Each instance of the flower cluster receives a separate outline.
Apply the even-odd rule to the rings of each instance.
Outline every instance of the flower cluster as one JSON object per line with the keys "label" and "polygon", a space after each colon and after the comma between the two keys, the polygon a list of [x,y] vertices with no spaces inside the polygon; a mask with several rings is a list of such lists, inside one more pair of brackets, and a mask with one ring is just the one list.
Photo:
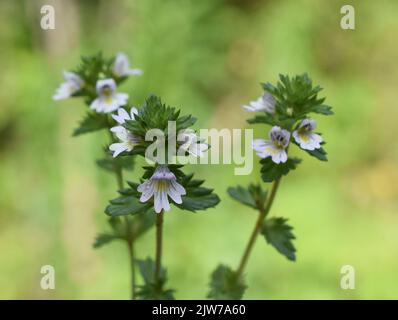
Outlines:
{"label": "flower cluster", "polygon": [[[138,108],[132,107],[129,114],[125,109],[119,109],[117,114],[113,115],[113,119],[119,124],[110,129],[121,142],[111,144],[109,148],[115,157],[132,154],[138,154],[147,157],[146,150],[158,142],[146,141],[145,137],[151,129],[168,131],[167,129],[170,122],[174,122],[176,126],[177,148],[183,152],[185,156],[201,157],[209,146],[200,140],[194,130],[188,128],[197,120],[191,116],[180,116],[180,111],[164,105],[158,97],[150,96],[142,107]],[[139,195],[139,201],[145,205],[145,203],[152,203],[156,213],[170,210],[170,200],[181,208],[193,211],[206,209],[217,204],[219,200],[217,196],[213,194],[211,189],[200,188],[206,192],[202,195],[207,197],[208,203],[200,202],[202,197],[196,192],[195,188],[190,188],[186,175],[179,169],[183,166],[175,166],[173,159],[166,158],[162,161],[155,159],[154,165],[146,168],[143,181],[137,188]],[[166,142],[163,148],[167,149],[169,147]],[[159,146],[158,154],[163,149]],[[184,202],[184,198],[189,200]]]}
{"label": "flower cluster", "polygon": [[116,93],[117,80],[119,82],[128,76],[133,75],[142,75],[141,69],[130,69],[127,56],[123,53],[118,53],[116,57],[110,61],[105,61],[100,54],[94,57],[83,58],[83,64],[79,70],[75,72],[69,71],[64,71],[64,76],[65,82],[60,85],[53,97],[54,100],[61,100],[69,98],[73,96],[87,96],[92,97],[93,93],[95,87],[95,98],[91,99],[90,108],[99,113],[110,113],[127,104],[129,95],[125,93]]}
{"label": "flower cluster", "polygon": [[[250,112],[263,112],[264,116],[258,116],[253,119],[249,120],[249,123],[264,123],[272,125],[268,135],[270,139],[256,139],[252,142],[252,146],[258,156],[264,159],[270,157],[275,164],[285,163],[288,159],[287,149],[293,137],[293,143],[297,145],[302,149],[316,156],[322,160],[326,160],[326,154],[322,148],[323,140],[321,135],[314,132],[316,128],[316,121],[307,115],[312,112],[327,114],[331,114],[330,107],[322,104],[324,99],[317,99],[316,94],[320,91],[319,87],[313,88],[310,80],[306,74],[291,79],[286,76],[280,76],[281,82],[275,87],[270,84],[263,85],[265,92],[262,96],[248,105],[244,105],[243,109]],[[292,88],[300,88],[293,92]]]}
{"label": "flower cluster", "polygon": [[323,104],[325,98],[318,98],[318,94],[321,88],[312,86],[312,82],[306,73],[292,78],[280,74],[280,80],[275,87],[271,83],[263,84],[264,94],[256,100],[244,105],[243,109],[249,112],[258,112],[259,114],[247,121],[252,124],[266,124],[271,126],[268,135],[268,139],[256,139],[252,141],[252,147],[260,158],[262,181],[268,183],[272,183],[270,190],[265,190],[261,184],[250,184],[247,188],[240,185],[228,188],[228,193],[233,199],[246,206],[258,211],[258,218],[236,270],[221,263],[213,272],[211,276],[209,298],[218,299],[241,299],[247,287],[244,276],[244,271],[257,236],[263,236],[267,244],[272,246],[290,261],[296,261],[296,249],[293,241],[295,237],[292,227],[284,217],[268,217],[279,186],[281,178],[297,167],[301,159],[288,157],[288,150],[291,143],[296,145],[310,155],[326,162],[326,153],[323,149],[324,141],[320,134],[314,132],[316,128],[316,122],[309,115],[313,113],[328,115],[332,114],[331,107]]}
{"label": "flower cluster", "polygon": [[[166,270],[161,267],[160,255],[156,253],[156,264],[152,259],[140,260],[134,258],[134,243],[143,233],[156,224],[157,234],[157,252],[161,252],[161,243],[163,212],[170,210],[172,204],[183,210],[194,212],[217,206],[220,200],[213,190],[203,186],[204,180],[193,179],[193,174],[185,174],[182,170],[183,165],[176,165],[174,157],[202,157],[210,146],[200,140],[195,131],[190,128],[197,120],[190,115],[180,116],[180,110],[163,104],[159,97],[152,95],[147,98],[144,104],[139,107],[130,106],[128,94],[119,92],[118,87],[128,76],[142,75],[141,69],[131,69],[126,54],[120,53],[113,58],[106,59],[100,54],[88,57],[82,57],[82,64],[75,71],[64,71],[65,82],[60,85],[53,96],[53,100],[61,100],[73,97],[83,97],[88,108],[86,115],[74,132],[74,136],[104,129],[108,131],[111,142],[105,150],[105,158],[97,160],[97,166],[114,173],[117,179],[119,197],[110,201],[105,210],[113,233],[101,233],[97,237],[93,247],[98,248],[114,240],[122,240],[127,241],[133,275],[137,263],[146,284],[138,286],[132,281],[132,298],[138,297],[144,299],[173,299],[173,290],[163,288],[166,281]],[[134,169],[134,160],[137,155],[145,156],[151,165],[143,167],[144,173],[139,183],[128,181],[125,188],[124,171]],[[147,149],[156,149],[156,155],[147,157]],[[152,140],[148,139],[154,132],[162,134]],[[174,130],[168,130],[171,123]],[[162,159],[159,154],[168,155]],[[176,153],[168,152],[173,148]],[[169,144],[169,140],[177,142]]]}
{"label": "flower cluster", "polygon": [[112,117],[119,125],[111,128],[110,131],[114,133],[120,141],[119,143],[114,143],[109,146],[109,150],[113,152],[113,157],[117,156],[121,153],[125,151],[131,152],[135,145],[139,145],[142,140],[140,136],[135,136],[122,126],[126,120],[134,120],[135,115],[139,111],[134,107],[132,107],[129,114],[124,108],[119,108],[117,114],[112,115]]}

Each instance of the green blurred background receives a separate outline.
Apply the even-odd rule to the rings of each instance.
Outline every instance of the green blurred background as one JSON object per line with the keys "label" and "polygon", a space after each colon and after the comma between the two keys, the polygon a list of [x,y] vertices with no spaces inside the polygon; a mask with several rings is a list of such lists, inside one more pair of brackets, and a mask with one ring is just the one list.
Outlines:
{"label": "green blurred background", "polygon": [[[134,66],[144,69],[144,76],[128,80],[120,90],[129,93],[134,104],[141,104],[149,93],[157,93],[166,102],[200,118],[197,128],[245,128],[247,115],[239,106],[261,95],[259,82],[276,81],[279,73],[309,73],[315,82],[325,88],[326,102],[334,107],[334,117],[318,117],[319,127],[328,143],[329,163],[323,163],[304,155],[305,162],[283,181],[271,215],[288,217],[295,229],[298,258],[296,263],[289,262],[259,237],[246,270],[248,288],[244,298],[259,299],[325,299],[398,298],[398,173],[397,122],[398,32],[398,1],[348,1],[356,8],[356,31],[345,31],[340,28],[340,8],[347,1],[291,0],[248,0],[36,1],[0,1],[0,277],[0,299],[81,299],[128,298],[130,277],[125,244],[116,242],[97,251],[91,248],[96,233],[107,229],[104,207],[109,199],[116,196],[114,178],[93,165],[106,141],[105,131],[72,139],[71,133],[85,112],[85,106],[79,98],[57,103],[50,98],[62,80],[61,71],[76,67],[80,56],[102,51],[108,56],[120,51],[127,52]],[[227,186],[259,181],[259,168],[255,157],[256,166],[251,176],[234,176],[231,165],[192,166],[198,177],[206,177],[208,186],[214,186],[222,201],[218,208],[195,214],[173,210],[165,216],[164,262],[169,272],[169,286],[177,289],[176,299],[205,298],[210,272],[221,262],[236,267],[255,221],[255,213],[229,199],[226,193]],[[54,265],[56,273],[56,290],[43,291],[40,287],[40,267],[47,264]],[[40,7],[45,4],[54,4],[56,30],[43,31],[40,27]],[[340,289],[340,268],[347,263],[356,269],[356,290]],[[137,256],[154,255],[154,230],[150,230],[137,244]],[[265,137],[267,126],[256,126],[255,137]],[[142,170],[138,166],[131,179],[141,176]]]}

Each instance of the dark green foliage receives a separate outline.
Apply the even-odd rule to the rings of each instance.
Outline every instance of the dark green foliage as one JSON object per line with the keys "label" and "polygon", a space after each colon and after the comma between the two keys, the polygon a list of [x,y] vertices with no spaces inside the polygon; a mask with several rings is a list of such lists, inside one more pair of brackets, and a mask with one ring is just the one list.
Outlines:
{"label": "dark green foliage", "polygon": [[112,229],[112,233],[102,233],[98,234],[93,245],[94,248],[99,248],[115,240],[120,240],[133,241],[137,239],[147,231],[154,225],[155,221],[155,212],[152,210],[148,210],[138,215],[126,217],[125,218],[128,222],[128,226],[126,225],[126,221],[117,216],[109,218],[108,222]]}
{"label": "dark green foliage", "polygon": [[155,222],[156,214],[153,209],[150,209],[143,213],[129,218],[132,222],[130,226],[131,228],[129,232],[134,240],[139,238],[141,236],[153,226],[154,226]]}
{"label": "dark green foliage", "polygon": [[[213,194],[213,189],[203,187],[204,180],[193,179],[193,174],[186,175],[179,169],[183,166],[179,165],[168,165],[169,169],[175,174],[179,183],[184,187],[186,191],[186,195],[182,196],[183,204],[175,204],[181,209],[190,211],[195,212],[199,210],[205,210],[209,208],[215,207],[220,201],[219,197],[214,193]],[[146,176],[152,175],[151,170]]]}
{"label": "dark green foliage", "polygon": [[313,150],[303,150],[305,151],[310,155],[316,158],[321,161],[328,161],[327,156],[327,154],[325,150],[321,147],[321,148]]}
{"label": "dark green foliage", "polygon": [[261,232],[264,236],[267,242],[273,246],[278,252],[285,256],[288,260],[295,261],[296,257],[295,252],[297,252],[292,242],[295,237],[292,232],[293,228],[287,224],[287,219],[279,217],[274,217],[265,220],[262,228]]}
{"label": "dark green foliage", "polygon": [[223,265],[219,265],[211,275],[210,290],[208,297],[209,298],[217,300],[238,300],[242,299],[246,286],[241,276],[239,277],[230,267]]}
{"label": "dark green foliage", "polygon": [[109,128],[108,118],[106,114],[92,112],[88,112],[84,118],[79,124],[79,127],[74,130],[73,135],[73,136],[77,136],[82,134],[96,131],[104,129]]}
{"label": "dark green foliage", "polygon": [[113,78],[117,84],[124,80],[115,76],[112,71],[114,59],[114,57],[110,58],[104,58],[101,52],[94,55],[81,57],[81,62],[78,68],[74,71],[84,80],[85,84],[83,88],[76,94],[73,96],[81,96],[86,97],[86,103],[89,105],[93,99],[95,99],[97,95],[96,90],[96,84],[97,80],[102,79]]}
{"label": "dark green foliage", "polygon": [[190,174],[184,177],[179,181],[184,187],[186,191],[186,195],[182,197],[183,203],[177,205],[179,208],[190,211],[195,212],[199,210],[205,210],[209,208],[215,207],[220,201],[219,197],[214,193],[213,194],[213,189],[203,187],[204,180],[200,180],[192,179],[194,174]]}
{"label": "dark green foliage", "polygon": [[190,115],[180,116],[180,110],[163,104],[160,98],[154,95],[150,95],[146,100],[145,104],[140,108],[138,110],[138,115],[135,116],[135,120],[127,121],[124,127],[134,134],[138,136],[144,137],[148,130],[153,129],[159,129],[163,131],[167,139],[167,130],[169,121],[176,121],[176,130],[177,132],[193,125],[196,121],[196,119]]}
{"label": "dark green foliage", "polygon": [[288,173],[289,171],[294,170],[301,161],[301,159],[295,158],[288,158],[288,160],[284,163],[280,163],[278,164],[274,163],[270,157],[263,159],[259,162],[262,164],[261,172],[261,176],[264,182],[271,182],[277,180]]}
{"label": "dark green foliage", "polygon": [[106,234],[102,233],[97,235],[95,241],[93,245],[93,248],[97,249],[113,241],[114,240],[120,239],[120,238],[116,236],[111,234]]}
{"label": "dark green foliage", "polygon": [[133,156],[120,156],[115,158],[110,155],[107,152],[105,158],[99,159],[96,162],[99,167],[107,171],[114,173],[121,169],[128,171],[132,171],[134,168],[134,164],[135,160]]}
{"label": "dark green foliage", "polygon": [[[176,137],[179,132],[188,128],[196,122],[196,119],[190,115],[181,116],[180,111],[173,107],[167,106],[163,104],[160,98],[154,95],[150,95],[143,106],[139,108],[134,120],[128,120],[123,126],[133,134],[141,139],[143,141],[128,154],[145,156],[145,152],[148,147],[156,142],[158,143],[157,152],[163,151],[165,156],[164,163],[168,162],[168,156],[169,140],[175,142],[177,147]],[[151,128],[158,131],[153,131],[154,135],[153,140],[145,141],[146,134]],[[156,159],[150,159],[155,162],[159,160]],[[174,121],[174,124],[169,123]]]}
{"label": "dark green foliage", "polygon": [[[316,158],[321,161],[328,161],[327,157],[327,153],[321,146],[321,148],[313,150],[308,150],[302,149],[310,155]],[[293,142],[294,144],[298,146],[299,146],[294,140]],[[326,142],[322,142],[321,145],[324,145],[325,143]]]}
{"label": "dark green foliage", "polygon": [[160,273],[159,281],[155,282],[155,262],[149,257],[144,260],[138,260],[136,261],[138,265],[141,275],[145,284],[138,286],[137,295],[138,298],[144,300],[174,300],[173,294],[175,290],[171,289],[166,289],[164,288],[167,281],[167,274],[166,269],[162,267]]}
{"label": "dark green foliage", "polygon": [[275,125],[277,120],[274,116],[268,113],[267,113],[263,115],[257,115],[253,118],[247,120],[248,123],[251,124],[264,124]]}
{"label": "dark green foliage", "polygon": [[139,202],[140,194],[137,190],[138,184],[133,183],[128,181],[129,187],[124,189],[119,190],[120,195],[117,199],[110,200],[110,204],[105,208],[105,213],[111,216],[132,215],[139,214],[144,212],[151,208],[152,204],[150,202],[144,203]]}
{"label": "dark green foliage", "polygon": [[260,209],[264,207],[265,202],[267,198],[267,191],[263,190],[259,184],[255,185],[256,184],[250,184],[247,189],[241,186],[231,187],[226,190],[230,196],[239,202],[243,204],[251,207],[255,209]]}
{"label": "dark green foliage", "polygon": [[[269,83],[263,84],[263,89],[273,95],[276,100],[276,112],[278,119],[275,125],[282,124],[286,129],[291,130],[295,122],[303,118],[310,113],[318,113],[326,115],[332,115],[331,107],[323,104],[325,98],[318,98],[318,93],[323,89],[319,86],[313,87],[312,81],[307,74],[303,74],[291,78],[286,75],[279,75],[280,80],[276,86]],[[284,123],[287,119],[288,121]]]}

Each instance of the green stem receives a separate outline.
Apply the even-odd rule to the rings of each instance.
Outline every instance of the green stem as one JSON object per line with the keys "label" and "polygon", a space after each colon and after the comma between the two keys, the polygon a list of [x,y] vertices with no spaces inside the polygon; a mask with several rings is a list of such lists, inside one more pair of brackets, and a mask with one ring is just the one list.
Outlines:
{"label": "green stem", "polygon": [[163,224],[163,220],[164,216],[163,209],[161,212],[156,215],[156,252],[155,269],[154,280],[156,284],[158,284],[160,280],[161,267],[162,251],[162,244]]}
{"label": "green stem", "polygon": [[239,277],[241,276],[246,265],[251,252],[255,243],[257,237],[262,227],[265,218],[270,210],[276,194],[278,187],[280,183],[280,178],[273,183],[271,191],[266,204],[264,208],[259,208],[259,214],[258,219],[253,230],[248,243],[245,250],[240,262],[239,266],[236,272],[236,276]]}
{"label": "green stem", "polygon": [[[129,255],[131,274],[131,299],[135,301],[135,265],[134,261],[135,261],[134,239],[132,235],[131,234],[130,226],[130,222],[127,216],[124,216],[124,219],[126,231],[126,239]],[[121,167],[115,165],[114,169],[116,177],[117,183],[119,189],[123,189],[124,185],[123,178],[123,172]],[[115,141],[111,132],[109,130],[111,141],[114,142],[116,142]]]}
{"label": "green stem", "polygon": [[[131,275],[131,281],[132,285],[131,290],[131,296],[132,300],[135,300],[135,267],[134,260],[135,262],[134,249],[133,240],[131,239],[130,241],[130,238],[127,242],[129,254],[130,261]],[[126,216],[126,225],[128,225],[128,220]]]}

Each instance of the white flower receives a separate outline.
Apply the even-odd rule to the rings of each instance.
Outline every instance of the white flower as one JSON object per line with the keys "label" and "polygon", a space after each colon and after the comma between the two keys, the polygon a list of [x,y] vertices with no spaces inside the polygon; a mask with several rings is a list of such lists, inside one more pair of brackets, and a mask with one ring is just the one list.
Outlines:
{"label": "white flower", "polygon": [[59,100],[66,99],[70,97],[75,93],[77,92],[83,87],[84,83],[83,79],[77,74],[72,72],[66,71],[64,71],[63,74],[66,81],[60,85],[53,97],[54,100]]}
{"label": "white flower", "polygon": [[113,152],[113,157],[117,156],[121,153],[125,151],[129,152],[133,150],[134,146],[141,143],[142,139],[139,137],[134,135],[122,126],[119,126],[111,128],[111,131],[115,133],[117,137],[121,142],[117,143],[114,143],[109,146],[109,150]]}
{"label": "white flower", "polygon": [[132,75],[140,75],[143,73],[141,69],[130,69],[129,64],[129,62],[127,56],[123,53],[118,53],[116,57],[113,69],[113,72],[116,76],[121,77]]}
{"label": "white flower", "polygon": [[[114,143],[109,146],[109,148],[113,153],[113,157],[117,156],[121,153],[125,151],[132,151],[135,145],[139,144],[142,139],[134,135],[125,128],[120,125],[111,128],[110,130],[115,133],[118,138],[121,142],[119,143]],[[134,120],[134,115],[138,113],[136,108],[132,107],[130,111],[130,116],[125,109],[121,108],[118,109],[118,114],[111,116],[120,124],[124,124],[126,120]]]}
{"label": "white flower", "polygon": [[246,111],[253,112],[264,111],[270,113],[274,113],[275,111],[275,104],[276,102],[274,98],[271,94],[267,93],[266,93],[260,97],[256,100],[249,103],[249,105],[243,105],[243,107]]}
{"label": "white flower", "polygon": [[96,89],[99,96],[92,102],[90,107],[98,112],[103,112],[107,113],[112,112],[116,110],[120,107],[126,104],[128,99],[128,94],[124,93],[116,93],[116,82],[112,79],[106,79],[102,80],[98,80],[96,84]]}
{"label": "white flower", "polygon": [[142,193],[140,199],[141,202],[147,202],[150,198],[154,197],[154,208],[156,213],[159,213],[163,210],[168,211],[170,210],[169,196],[176,204],[181,204],[182,200],[181,196],[186,194],[184,187],[178,183],[176,178],[174,174],[169,170],[167,166],[162,165],[157,168],[151,178],[145,182],[138,186],[137,190]]}
{"label": "white flower", "polygon": [[205,143],[200,142],[200,140],[194,131],[190,129],[186,130],[184,130],[179,133],[177,139],[178,141],[183,143],[180,147],[183,151],[187,152],[195,157],[203,157],[205,152],[209,149],[209,145]]}
{"label": "white flower", "polygon": [[124,124],[126,120],[133,120],[135,119],[135,115],[138,114],[138,110],[134,107],[133,106],[130,110],[130,115],[124,108],[120,108],[117,110],[118,114],[116,116],[115,114],[113,115],[112,116],[113,119],[120,124]]}
{"label": "white flower", "polygon": [[298,129],[293,132],[293,136],[295,140],[300,146],[302,149],[309,150],[314,150],[322,147],[320,144],[323,140],[321,136],[313,132],[316,127],[316,121],[312,119],[304,119],[299,126]]}
{"label": "white flower", "polygon": [[270,140],[257,139],[253,140],[252,145],[258,156],[262,158],[272,157],[272,161],[278,164],[286,162],[288,158],[287,156],[286,149],[289,143],[290,135],[289,131],[282,129],[278,126],[273,126],[269,133]]}

